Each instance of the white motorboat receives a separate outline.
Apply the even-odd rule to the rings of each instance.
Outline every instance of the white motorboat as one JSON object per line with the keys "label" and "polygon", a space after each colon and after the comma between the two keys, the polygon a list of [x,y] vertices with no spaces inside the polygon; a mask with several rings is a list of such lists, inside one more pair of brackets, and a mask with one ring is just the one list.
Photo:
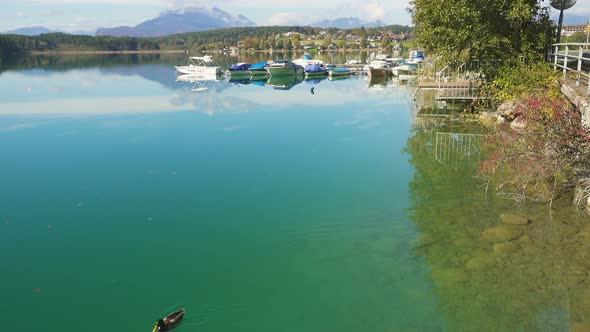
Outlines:
{"label": "white motorboat", "polygon": [[417,67],[410,64],[401,64],[397,66],[396,66],[391,69],[393,75],[397,76],[404,75],[414,75],[417,71]]}
{"label": "white motorboat", "polygon": [[390,72],[391,68],[389,62],[382,60],[373,60],[367,67],[366,69],[369,76],[388,76]]}
{"label": "white motorboat", "polygon": [[177,71],[183,74],[208,75],[218,75],[223,73],[220,67],[213,65],[213,56],[206,56],[200,57],[190,57],[188,65],[182,66],[175,66]]}
{"label": "white motorboat", "polygon": [[303,58],[291,61],[295,64],[300,66],[304,68],[309,65],[314,65],[323,66],[324,62],[320,60],[316,60],[312,58],[311,54],[307,53],[305,53],[303,57]]}

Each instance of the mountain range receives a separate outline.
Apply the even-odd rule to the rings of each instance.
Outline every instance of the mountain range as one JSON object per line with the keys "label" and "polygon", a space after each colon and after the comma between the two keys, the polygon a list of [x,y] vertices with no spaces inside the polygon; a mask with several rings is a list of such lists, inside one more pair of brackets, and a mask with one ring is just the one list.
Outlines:
{"label": "mountain range", "polygon": [[163,13],[156,18],[144,22],[134,27],[125,26],[113,28],[103,28],[97,30],[96,35],[122,36],[139,37],[158,37],[180,33],[193,32],[233,27],[247,27],[256,26],[256,24],[243,15],[234,16],[216,7],[209,8],[199,7],[191,7],[179,10],[169,11]]}
{"label": "mountain range", "polygon": [[[216,7],[189,7],[183,9],[168,11],[161,14],[157,17],[143,22],[135,26],[123,26],[111,28],[99,28],[95,33],[82,31],[68,32],[71,34],[81,34],[103,36],[111,36],[120,37],[124,36],[133,37],[159,37],[181,33],[196,32],[217,29],[236,27],[252,27],[257,25],[246,17],[242,15],[233,15]],[[343,17],[334,19],[324,20],[306,25],[321,28],[329,28],[350,29],[364,27],[377,27],[387,25],[381,21],[364,21],[358,18],[350,17]],[[6,33],[26,35],[33,36],[45,33],[64,32],[59,30],[53,30],[43,27],[37,26],[35,27],[28,27],[5,32]]]}
{"label": "mountain range", "polygon": [[324,20],[317,22],[309,24],[310,27],[328,28],[351,29],[364,27],[366,28],[370,28],[383,26],[387,25],[385,23],[379,20],[375,21],[363,21],[358,18],[350,17],[345,18],[338,18],[330,20]]}
{"label": "mountain range", "polygon": [[30,36],[37,36],[41,34],[52,33],[66,33],[76,35],[94,35],[94,32],[86,31],[70,31],[68,32],[60,30],[54,30],[39,26],[32,27],[26,27],[8,31],[0,32],[0,34],[14,34]]}

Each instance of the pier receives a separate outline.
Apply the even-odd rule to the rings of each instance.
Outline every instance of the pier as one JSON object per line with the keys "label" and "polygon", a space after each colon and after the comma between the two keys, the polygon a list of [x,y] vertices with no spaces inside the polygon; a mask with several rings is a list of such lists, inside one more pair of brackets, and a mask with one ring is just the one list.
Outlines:
{"label": "pier", "polygon": [[464,63],[457,67],[445,66],[440,70],[435,72],[432,64],[429,64],[423,69],[417,84],[415,94],[420,91],[436,91],[435,100],[442,102],[470,102],[478,99],[482,99],[480,92],[482,84],[478,61],[472,61],[470,64]]}

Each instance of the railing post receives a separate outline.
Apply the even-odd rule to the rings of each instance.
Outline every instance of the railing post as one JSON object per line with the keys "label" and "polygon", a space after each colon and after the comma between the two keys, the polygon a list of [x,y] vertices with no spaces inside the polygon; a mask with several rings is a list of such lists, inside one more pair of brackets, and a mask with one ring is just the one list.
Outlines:
{"label": "railing post", "polygon": [[569,51],[569,46],[565,45],[565,52],[563,55],[563,79],[566,79],[567,75],[567,54]]}
{"label": "railing post", "polygon": [[582,66],[583,48],[583,47],[581,44],[579,47],[578,61],[577,72],[577,77],[576,86],[578,86],[580,85]]}
{"label": "railing post", "polygon": [[556,45],[555,47],[554,56],[554,71],[558,70],[557,69],[558,57],[557,55],[559,50],[559,46]]}

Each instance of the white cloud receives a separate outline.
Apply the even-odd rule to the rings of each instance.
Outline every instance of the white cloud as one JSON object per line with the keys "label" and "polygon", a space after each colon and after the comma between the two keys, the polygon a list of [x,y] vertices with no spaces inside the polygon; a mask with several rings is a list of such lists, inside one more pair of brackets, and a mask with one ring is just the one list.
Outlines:
{"label": "white cloud", "polygon": [[363,18],[370,20],[370,21],[381,20],[385,17],[385,12],[386,14],[385,8],[380,4],[376,2],[371,2],[361,6],[361,11]]}
{"label": "white cloud", "polygon": [[309,17],[300,13],[292,12],[281,12],[273,14],[269,17],[268,22],[269,25],[297,25],[302,24],[309,23]]}

